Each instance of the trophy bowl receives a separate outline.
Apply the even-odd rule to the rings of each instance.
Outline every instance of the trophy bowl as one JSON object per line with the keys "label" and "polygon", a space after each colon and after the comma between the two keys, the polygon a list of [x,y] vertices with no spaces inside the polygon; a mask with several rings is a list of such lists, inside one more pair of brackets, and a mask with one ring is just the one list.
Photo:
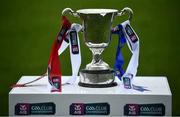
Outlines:
{"label": "trophy bowl", "polygon": [[130,15],[129,16],[129,20],[132,16],[132,9],[125,7],[119,14],[118,10],[114,9],[82,9],[78,10],[75,12],[73,11],[69,8],[63,9],[63,13],[67,11],[68,11],[75,16],[80,17],[82,21],[83,33],[84,37],[84,41],[87,46],[92,52],[92,59],[91,63],[87,64],[85,69],[80,70],[80,78],[79,85],[85,87],[96,87],[94,88],[109,87],[116,86],[117,84],[118,83],[114,82],[115,76],[115,71],[111,68],[109,66],[106,62],[103,61],[101,55],[104,50],[109,44],[111,40],[111,35],[112,23],[115,17],[116,16],[120,16],[126,13],[127,11]]}

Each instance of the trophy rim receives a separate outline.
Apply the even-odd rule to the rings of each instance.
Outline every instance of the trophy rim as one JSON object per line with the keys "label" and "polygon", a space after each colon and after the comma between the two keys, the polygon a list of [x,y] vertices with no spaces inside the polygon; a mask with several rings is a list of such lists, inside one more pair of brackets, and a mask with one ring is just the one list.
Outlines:
{"label": "trophy rim", "polygon": [[103,9],[99,8],[101,9],[95,8],[91,8],[89,9],[80,9],[76,11],[77,13],[84,14],[103,14],[112,13],[116,13],[119,11],[115,9]]}

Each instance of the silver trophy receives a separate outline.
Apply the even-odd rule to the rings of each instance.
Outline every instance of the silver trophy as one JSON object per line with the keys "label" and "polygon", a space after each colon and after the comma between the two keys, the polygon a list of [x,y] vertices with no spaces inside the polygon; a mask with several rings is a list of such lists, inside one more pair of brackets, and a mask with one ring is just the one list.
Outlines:
{"label": "silver trophy", "polygon": [[129,17],[129,21],[132,17],[133,13],[131,9],[126,7],[127,8],[125,8],[119,12],[115,9],[83,9],[77,10],[75,13],[72,9],[68,8],[67,8],[62,11],[62,15],[68,12],[74,16],[76,17],[80,17],[82,20],[83,31],[84,37],[84,41],[88,48],[92,51],[92,55],[93,57],[91,63],[87,64],[85,69],[80,70],[80,79],[79,84],[80,86],[89,87],[95,87],[99,88],[104,87],[110,87],[118,85],[116,84],[118,83],[114,82],[115,76],[115,71],[111,68],[109,66],[106,62],[103,61],[101,55],[105,48],[109,45],[111,38],[111,31],[113,19],[117,16],[121,16],[127,13],[128,13]]}

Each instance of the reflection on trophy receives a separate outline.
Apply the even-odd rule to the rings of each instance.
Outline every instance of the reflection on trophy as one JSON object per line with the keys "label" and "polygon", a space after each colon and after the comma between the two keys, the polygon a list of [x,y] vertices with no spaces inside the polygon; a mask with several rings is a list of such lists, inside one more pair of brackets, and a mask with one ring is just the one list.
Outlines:
{"label": "reflection on trophy", "polygon": [[84,41],[88,48],[92,51],[92,55],[93,57],[91,63],[87,64],[85,68],[85,69],[80,70],[80,79],[79,84],[80,86],[89,87],[99,87],[97,88],[104,87],[110,87],[118,85],[116,84],[118,83],[114,82],[115,76],[115,70],[109,67],[107,63],[103,61],[101,55],[105,48],[109,45],[111,38],[111,31],[113,19],[117,16],[121,16],[128,12],[129,16],[129,19],[131,19],[133,13],[131,9],[126,7],[120,12],[117,11],[119,10],[111,9],[82,9],[78,10],[75,12],[69,8],[64,9],[63,12],[68,12],[77,17],[80,17],[82,20],[83,31],[84,37]]}

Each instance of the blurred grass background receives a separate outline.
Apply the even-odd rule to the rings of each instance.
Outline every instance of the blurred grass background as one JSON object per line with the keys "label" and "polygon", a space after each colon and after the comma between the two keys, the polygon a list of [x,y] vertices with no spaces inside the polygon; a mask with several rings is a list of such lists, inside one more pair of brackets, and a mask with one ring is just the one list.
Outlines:
{"label": "blurred grass background", "polygon": [[[138,75],[145,76],[167,76],[173,95],[173,115],[180,115],[179,107],[180,103],[178,100],[180,97],[179,88],[180,90],[180,80],[179,75],[180,71],[179,67],[180,63],[180,54],[179,56],[180,48],[179,46],[180,42],[180,26],[180,4],[178,0],[105,0],[23,0],[1,0],[0,3],[0,106],[0,115],[8,115],[8,93],[10,90],[9,85],[15,83],[23,75],[41,75],[46,71],[47,63],[51,48],[54,40],[59,29],[61,12],[64,8],[69,7],[75,10],[83,8],[113,8],[121,10],[122,8],[127,6],[133,9],[134,13],[134,16],[131,24],[140,38],[140,63],[138,73]],[[112,42],[108,48],[103,53],[104,60],[110,64],[113,67],[115,56],[117,41],[117,36],[112,36]],[[69,57],[69,52],[67,49],[61,56],[61,66],[63,75],[70,75],[71,71]],[[87,63],[91,61],[91,53],[81,40],[82,59],[82,63],[81,67],[84,68]],[[123,54],[127,65],[130,58],[130,52],[126,46],[123,50]],[[113,25],[120,23],[128,17],[123,17],[117,17],[114,21]],[[71,21],[80,23],[80,19],[69,16]],[[80,34],[80,38],[82,39],[82,34]]]}

